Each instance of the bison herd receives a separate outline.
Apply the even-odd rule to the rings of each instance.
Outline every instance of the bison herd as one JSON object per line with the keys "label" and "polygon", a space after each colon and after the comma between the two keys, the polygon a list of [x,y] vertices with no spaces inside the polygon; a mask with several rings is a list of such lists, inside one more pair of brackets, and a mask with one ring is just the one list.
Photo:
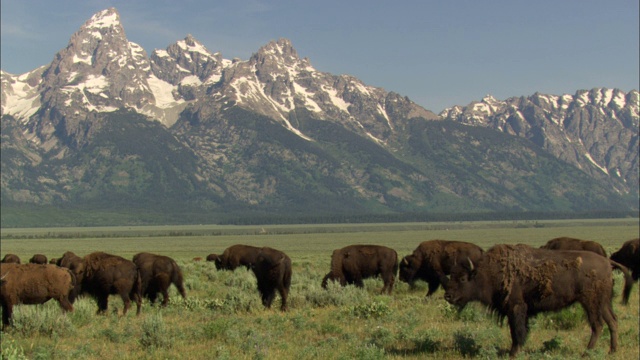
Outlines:
{"label": "bison herd", "polygon": [[[352,245],[332,251],[330,270],[322,280],[323,289],[331,281],[363,287],[363,278],[380,277],[384,284],[381,292],[391,294],[397,273],[400,280],[413,286],[416,280],[424,280],[428,285],[427,298],[441,286],[445,289],[445,300],[461,309],[469,302],[480,302],[508,321],[512,342],[510,355],[515,356],[524,344],[529,328],[529,318],[541,312],[556,311],[579,302],[585,311],[592,333],[586,349],[594,348],[606,322],[610,333],[610,353],[617,350],[617,320],[612,308],[613,286],[612,270],[623,272],[625,282],[621,300],[626,305],[632,288],[640,273],[640,239],[629,240],[608,258],[603,247],[596,242],[564,237],[550,240],[540,248],[523,245],[495,245],[486,251],[471,242],[432,240],[422,242],[413,252],[399,260],[396,250],[380,245]],[[168,289],[173,283],[182,297],[186,299],[182,271],[171,257],[147,253],[136,254],[132,261],[100,251],[81,257],[67,251],[62,257],[47,262],[46,256],[36,253],[27,264],[21,265],[17,255],[8,254],[3,258],[0,272],[1,300],[3,312],[3,327],[10,324],[13,306],[17,304],[40,304],[52,299],[57,300],[64,311],[72,311],[75,298],[83,293],[95,298],[99,314],[107,310],[109,295],[119,295],[124,303],[123,315],[130,308],[131,300],[135,301],[139,315],[142,298],[147,297],[153,305],[162,293],[162,307],[169,303]],[[281,298],[281,310],[286,311],[292,273],[291,259],[283,252],[272,248],[233,244],[220,255],[211,254],[206,257],[219,270],[234,270],[242,265],[254,273],[263,305],[269,309],[278,291]]]}

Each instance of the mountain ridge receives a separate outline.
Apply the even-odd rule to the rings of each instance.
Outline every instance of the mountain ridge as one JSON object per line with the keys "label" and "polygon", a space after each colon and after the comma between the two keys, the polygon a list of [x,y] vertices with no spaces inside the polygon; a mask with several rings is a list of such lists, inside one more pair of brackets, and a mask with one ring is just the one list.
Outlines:
{"label": "mountain ridge", "polygon": [[[191,35],[147,56],[146,51],[127,39],[116,9],[110,8],[95,14],[72,35],[68,46],[56,54],[52,63],[18,76],[2,72],[2,204],[53,204],[91,208],[99,207],[162,206],[186,211],[219,213],[232,209],[240,213],[264,212],[328,214],[357,212],[392,213],[408,212],[637,210],[638,184],[638,93],[600,88],[561,96],[540,94],[504,100],[489,97],[465,106],[450,107],[437,115],[395,92],[368,85],[353,76],[318,72],[307,58],[300,58],[289,39],[277,39],[263,46],[247,60],[223,58],[221,52],[211,52]],[[490,144],[502,144],[511,151],[494,148]]]}

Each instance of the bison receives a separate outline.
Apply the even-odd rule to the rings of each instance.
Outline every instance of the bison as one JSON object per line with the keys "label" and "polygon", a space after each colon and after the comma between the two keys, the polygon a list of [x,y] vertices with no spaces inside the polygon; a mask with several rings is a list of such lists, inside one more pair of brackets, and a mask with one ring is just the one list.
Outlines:
{"label": "bison", "polygon": [[287,299],[291,283],[292,271],[292,266],[291,259],[284,252],[268,247],[259,248],[259,250],[255,257],[255,261],[251,263],[251,268],[256,277],[258,290],[261,296],[262,303],[266,308],[270,308],[275,296],[276,289],[279,293],[281,298],[281,311],[287,311]]}
{"label": "bison", "polygon": [[351,245],[343,248],[334,250],[332,254],[330,272],[322,279],[322,287],[325,289],[329,280],[338,281],[343,287],[347,284],[353,284],[358,287],[364,287],[363,279],[378,276],[382,278],[384,284],[381,293],[392,293],[396,275],[398,271],[398,259],[396,251],[388,247],[376,245]]}
{"label": "bison", "polygon": [[13,254],[6,254],[2,260],[1,259],[0,263],[14,263],[19,264],[21,263],[20,259],[17,255]]}
{"label": "bison", "polygon": [[64,311],[72,311],[73,307],[69,297],[75,285],[75,278],[69,270],[52,265],[30,264],[17,264],[9,263],[0,265],[0,300],[2,308],[2,313],[3,327],[10,325],[14,306],[18,304],[42,304],[53,298],[58,302]]}
{"label": "bison", "polygon": [[34,254],[29,261],[29,263],[38,264],[47,264],[47,258],[45,255],[41,254]]}
{"label": "bison", "polygon": [[142,295],[141,292],[141,278],[136,265],[131,261],[118,256],[109,254],[102,252],[94,252],[84,257],[81,265],[78,271],[82,280],[81,284],[83,293],[87,293],[95,298],[98,304],[98,313],[105,313],[108,307],[108,297],[112,294],[116,294],[120,296],[124,304],[123,315],[129,310],[132,297],[136,303],[137,307],[136,315],[140,313]]}
{"label": "bison", "polygon": [[82,291],[82,284],[83,272],[81,271],[83,268],[83,258],[70,251],[68,251],[63,254],[63,256],[56,261],[56,265],[61,267],[68,268],[76,277],[77,284],[72,293],[71,298],[72,303]]}
{"label": "bison", "polygon": [[483,249],[476,245],[468,242],[439,240],[431,240],[422,242],[410,255],[406,256],[401,260],[399,276],[400,280],[408,283],[413,286],[414,282],[419,279],[428,282],[428,290],[426,297],[430,296],[438,289],[440,285],[445,283],[450,272],[454,265],[460,261],[467,261],[468,258],[475,262],[483,255]]}
{"label": "bison", "polygon": [[606,252],[602,245],[594,241],[587,240],[583,240],[567,237],[560,237],[549,240],[545,245],[541,246],[542,249],[557,250],[579,250],[590,251],[605,257],[607,257]]}
{"label": "bison", "polygon": [[148,297],[152,304],[154,304],[159,292],[163,294],[162,306],[166,307],[169,299],[168,288],[173,283],[176,287],[183,298],[187,298],[183,283],[183,276],[181,270],[175,261],[170,257],[143,252],[136,254],[133,258],[133,262],[138,268],[141,278],[141,291],[142,295]]}
{"label": "bison", "polygon": [[256,260],[257,256],[261,249],[262,248],[247,245],[243,245],[237,244],[238,245],[233,245],[224,250],[223,254],[218,257],[218,259],[214,259],[217,270],[234,270],[240,266],[244,266],[248,269],[251,269]]}
{"label": "bison", "polygon": [[545,249],[536,249],[526,245],[496,245],[490,249],[477,261],[460,262],[452,269],[450,278],[445,285],[445,298],[448,302],[461,308],[471,301],[478,301],[496,311],[501,318],[507,317],[510,329],[512,344],[509,356],[514,357],[524,345],[529,328],[529,318],[541,312],[556,311],[579,302],[585,310],[591,329],[591,337],[586,349],[593,349],[603,329],[603,320],[607,324],[610,331],[610,352],[615,352],[617,348],[617,320],[612,307],[613,282],[611,260],[588,251],[552,251]]}
{"label": "bison", "polygon": [[640,275],[640,238],[636,238],[625,242],[620,249],[613,253],[610,258],[614,261],[623,265],[630,269],[632,273],[632,277],[634,281],[637,281]]}

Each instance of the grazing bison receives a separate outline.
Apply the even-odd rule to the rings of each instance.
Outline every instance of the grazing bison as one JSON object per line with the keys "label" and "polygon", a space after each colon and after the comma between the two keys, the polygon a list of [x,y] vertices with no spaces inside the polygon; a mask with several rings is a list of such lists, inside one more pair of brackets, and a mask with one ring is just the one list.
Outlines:
{"label": "grazing bison", "polygon": [[45,255],[39,254],[34,254],[29,261],[29,263],[40,264],[47,264],[47,258]]}
{"label": "grazing bison", "polygon": [[56,261],[56,265],[61,267],[68,268],[76,277],[77,283],[72,293],[71,298],[71,302],[73,303],[77,297],[82,291],[83,269],[83,258],[70,251],[68,251],[63,254],[63,256]]}
{"label": "grazing bison", "polygon": [[10,325],[14,305],[20,304],[42,304],[53,298],[58,302],[64,311],[72,311],[73,309],[69,296],[75,284],[75,278],[69,270],[52,265],[30,264],[19,264],[9,263],[0,265],[0,300],[2,308],[2,313],[3,327]]}
{"label": "grazing bison", "polygon": [[251,269],[256,260],[261,248],[247,245],[233,245],[224,250],[223,254],[217,259],[214,259],[217,270],[234,270],[240,266],[244,266],[248,269]]}
{"label": "grazing bison", "polygon": [[79,270],[82,281],[82,292],[91,295],[97,300],[98,306],[98,313],[105,313],[108,307],[108,298],[110,294],[116,294],[120,296],[124,304],[123,316],[130,307],[131,299],[135,300],[137,307],[136,315],[140,313],[142,293],[141,292],[141,278],[136,265],[131,261],[118,256],[109,254],[102,252],[95,252],[85,256]]}
{"label": "grazing bison", "polygon": [[611,259],[625,266],[631,270],[633,279],[635,281],[637,281],[640,275],[640,238],[630,240],[624,243],[620,249],[615,252],[611,255]]}
{"label": "grazing bison", "polygon": [[450,272],[456,262],[465,261],[469,258],[473,261],[479,260],[483,253],[483,249],[476,245],[468,242],[439,240],[431,240],[422,242],[410,255],[406,256],[401,260],[399,276],[400,280],[408,283],[412,286],[417,279],[423,280],[428,283],[428,288],[427,297],[431,295],[437,290],[440,285],[445,283]]}
{"label": "grazing bison", "polygon": [[279,293],[281,298],[281,311],[287,311],[287,299],[291,283],[292,271],[292,266],[291,259],[284,253],[278,250],[267,247],[262,247],[256,255],[255,260],[250,266],[256,277],[258,290],[261,296],[262,303],[266,308],[270,308],[275,296],[276,289]]}
{"label": "grazing bison", "polygon": [[6,254],[2,260],[1,263],[14,263],[19,264],[21,263],[20,259],[17,255],[13,254]]}
{"label": "grazing bison", "polygon": [[49,260],[49,264],[51,264],[56,265],[58,260],[57,258],[52,258]]}
{"label": "grazing bison", "polygon": [[606,252],[601,244],[594,241],[587,240],[583,240],[567,237],[560,237],[549,240],[545,245],[541,246],[542,249],[557,250],[577,250],[590,251],[605,257],[607,257]]}
{"label": "grazing bison", "polygon": [[183,283],[183,276],[181,270],[175,261],[170,257],[143,252],[137,254],[133,257],[133,261],[138,268],[141,278],[141,291],[142,295],[148,297],[153,305],[158,296],[158,293],[162,293],[163,297],[162,306],[166,308],[169,298],[168,289],[172,283],[174,284],[183,298],[187,298]]}
{"label": "grazing bison", "polygon": [[396,275],[398,271],[398,259],[396,251],[388,247],[375,245],[350,245],[333,251],[331,261],[331,271],[322,279],[322,287],[325,289],[329,280],[338,281],[343,287],[347,284],[353,284],[358,287],[364,287],[363,279],[378,276],[382,278],[384,284],[381,293],[386,292],[390,294],[392,292]]}
{"label": "grazing bison", "polygon": [[452,269],[450,278],[446,285],[445,299],[450,303],[463,308],[470,301],[479,301],[497,312],[500,317],[507,317],[512,340],[510,356],[515,356],[524,345],[529,328],[529,318],[541,312],[557,311],[579,301],[585,311],[592,331],[587,349],[593,349],[603,329],[603,320],[608,325],[610,332],[610,352],[615,352],[617,348],[617,320],[612,307],[613,282],[612,275],[612,265],[609,259],[587,251],[552,251],[545,249],[537,249],[524,245],[496,245],[490,249],[477,261],[460,262]]}

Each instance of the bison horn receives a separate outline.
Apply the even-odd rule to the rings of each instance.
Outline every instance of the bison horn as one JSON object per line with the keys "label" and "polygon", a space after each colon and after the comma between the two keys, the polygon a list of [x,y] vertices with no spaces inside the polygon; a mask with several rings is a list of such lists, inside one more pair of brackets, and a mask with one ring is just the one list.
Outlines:
{"label": "bison horn", "polygon": [[4,280],[7,276],[9,272],[5,273],[1,278],[0,276],[0,280]]}
{"label": "bison horn", "polygon": [[474,265],[470,258],[468,256],[467,258],[469,265],[470,272],[471,271],[475,270],[474,269]]}
{"label": "bison horn", "polygon": [[405,258],[407,257],[403,258],[402,262],[404,265],[408,265],[408,260]]}

